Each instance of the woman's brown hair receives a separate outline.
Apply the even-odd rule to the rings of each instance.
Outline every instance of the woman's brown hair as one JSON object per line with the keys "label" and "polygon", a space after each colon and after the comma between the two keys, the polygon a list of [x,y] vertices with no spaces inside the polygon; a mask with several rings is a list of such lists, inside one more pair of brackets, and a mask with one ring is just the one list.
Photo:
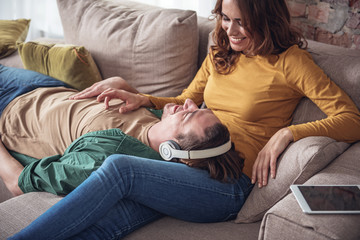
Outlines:
{"label": "woman's brown hair", "polygon": [[[244,160],[240,157],[238,152],[234,150],[234,145],[227,153],[217,156],[209,158],[203,159],[189,159],[183,160],[186,164],[192,167],[208,170],[210,177],[224,182],[228,182],[232,180],[237,179],[241,176],[243,165],[244,167]],[[189,151],[192,150],[201,150],[205,149],[214,148],[226,143],[230,139],[230,135],[227,127],[220,123],[217,123],[212,126],[206,128],[204,136],[200,138],[193,134],[180,135],[176,137],[178,143],[181,149]]]}
{"label": "woman's brown hair", "polygon": [[[307,43],[302,33],[290,24],[290,14],[285,0],[234,0],[241,12],[241,22],[248,36],[251,40],[246,53],[242,53],[250,56],[257,55],[264,56],[273,55],[277,55],[283,52],[293,45],[297,45],[301,48],[307,48]],[[212,12],[216,17],[217,21],[213,37],[215,44],[211,49],[214,55],[214,62],[217,72],[224,74],[230,73],[235,62],[240,53],[236,52],[231,49],[227,34],[222,28],[222,4],[223,0],[217,0],[214,10]]]}

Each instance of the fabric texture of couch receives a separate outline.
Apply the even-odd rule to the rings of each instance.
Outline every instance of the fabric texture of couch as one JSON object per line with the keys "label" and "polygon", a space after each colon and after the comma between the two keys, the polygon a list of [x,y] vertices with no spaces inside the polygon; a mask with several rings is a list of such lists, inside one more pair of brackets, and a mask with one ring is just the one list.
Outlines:
{"label": "fabric texture of couch", "polygon": [[[91,1],[81,0],[77,1],[57,0],[65,35],[63,40],[46,40],[55,43],[61,42],[85,47],[91,54],[103,78],[119,75],[123,77],[141,92],[162,96],[174,96],[180,93],[189,83],[196,73],[207,53],[214,22],[202,17],[197,17],[193,11],[160,8],[124,0],[97,0]],[[235,221],[207,224],[185,222],[169,217],[165,217],[136,231],[125,238],[130,240],[153,239],[160,240],[234,239],[360,239],[360,230],[358,226],[360,215],[307,215],[302,212],[289,188],[291,184],[360,184],[360,143],[350,144],[336,141],[326,137],[308,137],[291,144],[278,159],[278,170],[276,179],[270,179],[268,187],[260,189],[255,186]],[[360,109],[360,51],[347,49],[309,41],[309,51],[318,65],[352,98],[356,105]],[[58,201],[62,197],[46,193],[29,193],[13,198],[0,179],[0,239],[5,239],[23,228]],[[293,116],[293,124],[321,119],[326,116],[308,99],[302,99]],[[0,60],[0,64],[23,68],[19,54],[17,52]]]}

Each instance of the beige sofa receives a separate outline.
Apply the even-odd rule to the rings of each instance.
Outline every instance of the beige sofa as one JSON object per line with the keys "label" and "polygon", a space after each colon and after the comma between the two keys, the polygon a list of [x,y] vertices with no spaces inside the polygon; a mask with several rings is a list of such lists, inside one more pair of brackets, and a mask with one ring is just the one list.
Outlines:
{"label": "beige sofa", "polygon": [[[188,85],[207,53],[209,36],[215,22],[198,16],[193,11],[175,10],[168,10],[125,1],[93,1],[81,0],[75,1],[57,0],[65,34],[64,42],[85,46],[91,53],[103,77],[121,75],[142,92],[163,96],[174,96]],[[301,210],[289,188],[290,184],[360,184],[360,142],[351,144],[338,142],[326,137],[309,137],[291,144],[280,157],[278,164],[278,174],[276,179],[271,179],[267,187],[260,189],[255,187],[235,221],[207,224],[184,222],[169,217],[165,217],[136,231],[125,238],[134,240],[147,239],[163,240],[238,239],[360,239],[360,215],[305,215]],[[360,51],[341,48],[309,41],[309,49],[314,59],[335,82],[349,94],[360,109]],[[48,193],[29,193],[13,198],[0,179],[0,239],[5,239],[26,226],[37,217],[62,198]],[[302,99],[294,115],[293,123],[297,124],[323,118],[324,114],[308,99]],[[15,53],[4,59],[0,59],[0,64],[11,66],[22,67],[21,58]]]}

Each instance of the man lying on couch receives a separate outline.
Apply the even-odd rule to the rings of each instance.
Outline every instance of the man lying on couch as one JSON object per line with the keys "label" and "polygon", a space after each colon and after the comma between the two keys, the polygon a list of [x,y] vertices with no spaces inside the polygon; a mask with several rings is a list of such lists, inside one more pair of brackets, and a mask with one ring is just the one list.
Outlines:
{"label": "man lying on couch", "polygon": [[[231,155],[228,130],[209,109],[199,109],[191,100],[187,100],[184,105],[167,104],[162,112],[144,108],[125,114],[119,113],[119,107],[124,104],[121,100],[106,109],[98,102],[93,99],[77,100],[68,99],[78,91],[70,88],[63,83],[48,76],[26,70],[7,67],[0,65],[0,132],[1,136],[0,147],[0,176],[11,192],[15,195],[33,191],[45,191],[57,194],[66,194],[70,192],[88,177],[92,172],[98,168],[109,155],[117,153],[149,158],[160,160],[159,147],[165,141],[172,140],[178,143],[182,149],[190,150],[195,144],[212,148],[220,146],[228,146],[221,156],[211,163],[216,165],[218,161],[229,161],[224,152]],[[181,162],[197,168],[197,160],[193,159],[185,160]],[[236,169],[236,166],[231,166],[227,169]],[[113,78],[107,81],[117,81]],[[201,165],[201,168],[211,168]],[[128,89],[133,92],[137,90]]]}

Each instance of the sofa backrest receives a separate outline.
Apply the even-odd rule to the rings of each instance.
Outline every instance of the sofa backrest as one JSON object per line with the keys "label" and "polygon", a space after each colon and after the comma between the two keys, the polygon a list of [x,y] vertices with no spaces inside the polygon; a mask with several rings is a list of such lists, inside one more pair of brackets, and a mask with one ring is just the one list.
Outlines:
{"label": "sofa backrest", "polygon": [[[348,49],[340,47],[308,40],[308,50],[311,54],[314,60],[324,71],[329,77],[333,81],[349,95],[359,109],[360,109],[360,50]],[[318,120],[327,117],[311,100],[304,98],[299,104],[294,114],[292,124],[298,124],[310,121]]]}
{"label": "sofa backrest", "polygon": [[[199,17],[192,11],[168,9],[122,0],[95,0],[91,1],[83,0],[73,1],[57,0],[64,30],[65,42],[85,46],[92,54],[104,78],[119,75],[127,80],[141,92],[162,96],[175,96],[188,86],[208,52],[208,48],[211,43],[210,35],[216,22],[203,17]],[[332,80],[344,90],[352,98],[359,109],[360,107],[360,50],[352,50],[309,40],[308,50],[316,62]],[[293,124],[297,124],[324,118],[325,114],[308,99],[303,99],[298,106],[294,114]]]}
{"label": "sofa backrest", "polygon": [[[66,0],[57,0],[58,6],[63,26],[65,42],[72,44],[85,46],[91,53],[104,79],[113,76],[120,76],[129,81],[132,86],[142,92],[160,96],[175,96],[187,87],[197,72],[198,66],[199,49],[201,49],[201,58],[204,58],[204,49],[199,47],[199,32],[197,23],[198,17],[194,11],[161,8],[129,1],[111,0],[95,0],[91,1],[85,0],[70,1]],[[199,19],[204,28],[208,29],[210,25],[206,19]],[[201,36],[208,36],[208,30],[204,31]]]}

